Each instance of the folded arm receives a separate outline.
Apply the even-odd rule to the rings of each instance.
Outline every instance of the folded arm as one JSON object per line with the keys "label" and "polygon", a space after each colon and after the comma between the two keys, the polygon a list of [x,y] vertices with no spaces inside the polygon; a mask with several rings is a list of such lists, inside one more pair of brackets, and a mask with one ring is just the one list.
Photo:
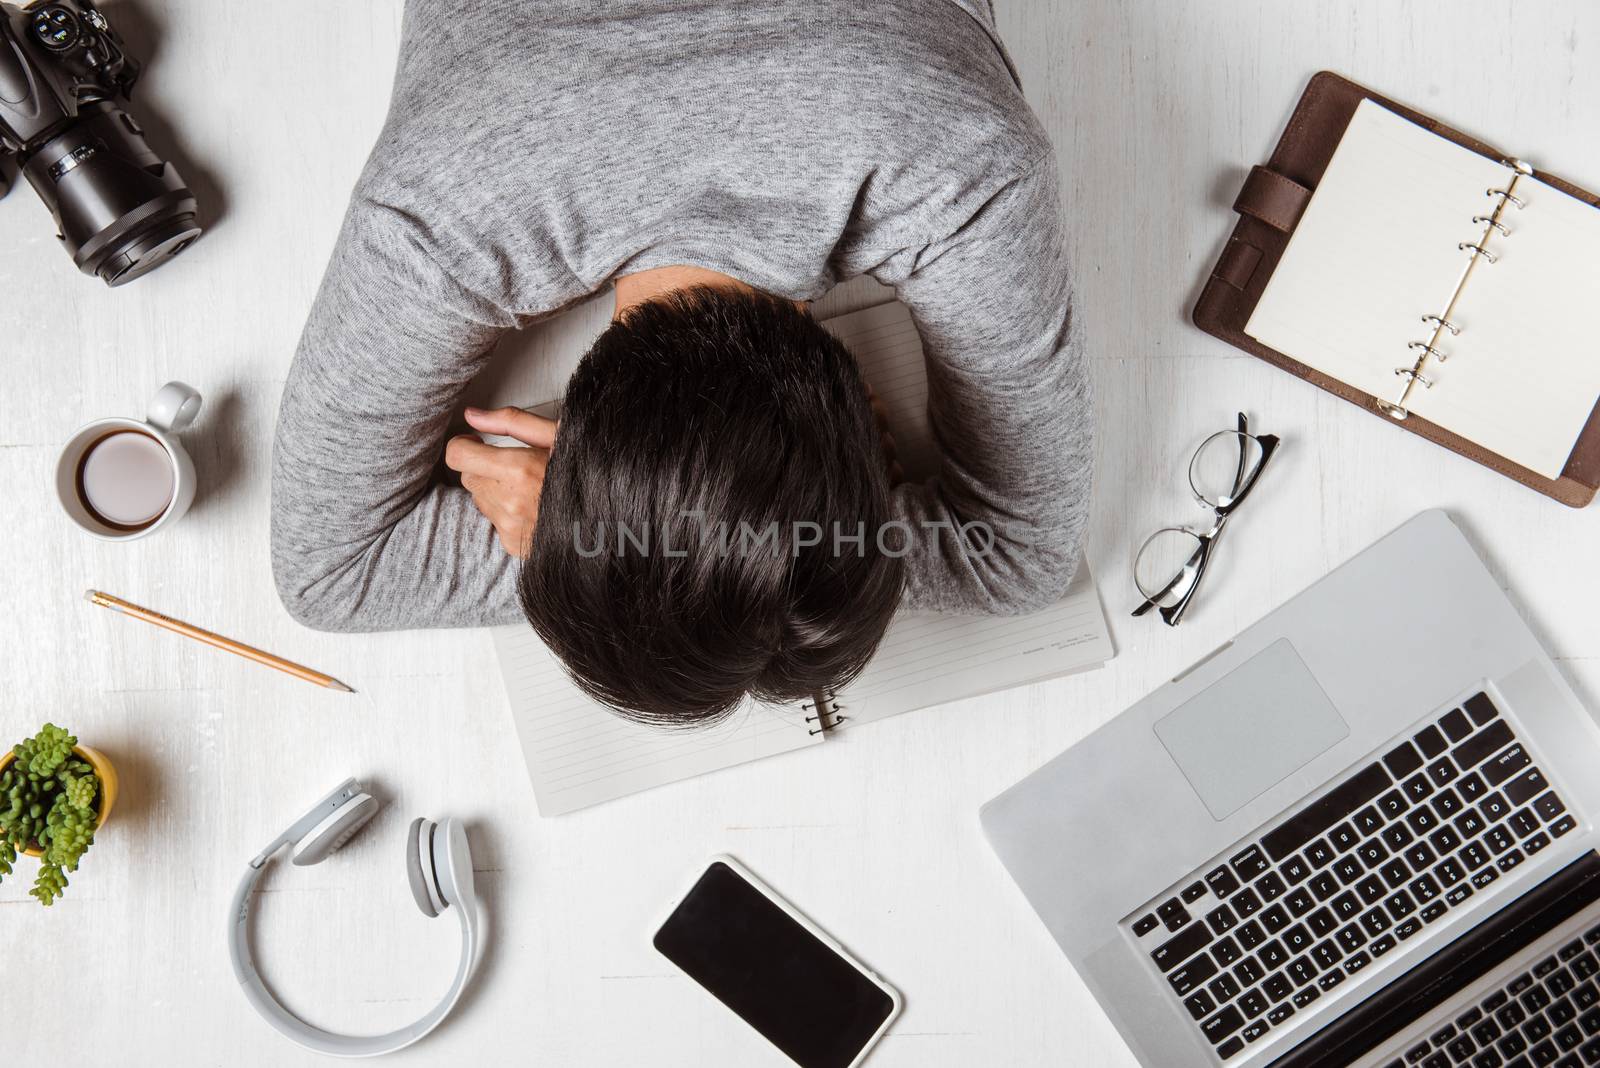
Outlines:
{"label": "folded arm", "polygon": [[466,290],[435,262],[424,227],[402,213],[358,197],[348,215],[288,376],[278,420],[272,467],[272,561],[279,592],[292,615],[305,624],[325,630],[373,630],[494,624],[521,618],[516,604],[514,560],[501,549],[493,529],[464,490],[434,481],[450,412],[512,317]]}
{"label": "folded arm", "polygon": [[908,606],[921,609],[1007,614],[1037,610],[1059,598],[1074,575],[1082,548],[1092,482],[1092,403],[1088,377],[1073,320],[1070,281],[1053,158],[1047,154],[1026,173],[998,190],[952,236],[916,250],[912,263],[887,278],[910,308],[924,345],[929,383],[929,416],[942,458],[937,478],[896,487],[894,515],[918,531],[908,564]]}

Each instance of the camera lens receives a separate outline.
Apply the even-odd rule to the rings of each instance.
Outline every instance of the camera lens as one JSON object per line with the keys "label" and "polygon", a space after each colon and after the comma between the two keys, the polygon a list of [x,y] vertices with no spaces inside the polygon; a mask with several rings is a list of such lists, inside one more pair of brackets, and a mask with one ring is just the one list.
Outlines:
{"label": "camera lens", "polygon": [[144,141],[143,132],[127,113],[108,100],[83,107],[78,122],[46,143],[26,160],[22,170],[56,219],[59,235],[80,269],[115,287],[137,278],[177,255],[199,236],[195,198],[173,166],[157,157]]}

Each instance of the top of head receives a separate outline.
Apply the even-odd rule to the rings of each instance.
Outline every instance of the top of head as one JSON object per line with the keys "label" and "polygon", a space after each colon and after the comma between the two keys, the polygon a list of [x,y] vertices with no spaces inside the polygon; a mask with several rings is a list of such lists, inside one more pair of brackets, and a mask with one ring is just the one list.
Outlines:
{"label": "top of head", "polygon": [[340,848],[375,816],[379,808],[378,802],[364,791],[352,780],[318,805],[308,816],[323,813],[320,819],[295,840],[291,858],[294,865],[307,866],[318,863]]}

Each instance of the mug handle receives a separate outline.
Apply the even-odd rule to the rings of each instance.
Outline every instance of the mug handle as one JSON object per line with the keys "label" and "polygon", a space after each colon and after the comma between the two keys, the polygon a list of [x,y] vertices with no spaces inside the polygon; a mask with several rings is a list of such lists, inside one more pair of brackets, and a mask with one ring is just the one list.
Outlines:
{"label": "mug handle", "polygon": [[195,419],[200,409],[202,401],[201,395],[192,387],[180,381],[172,381],[165,384],[152,399],[147,410],[146,421],[163,432],[177,433],[189,426]]}

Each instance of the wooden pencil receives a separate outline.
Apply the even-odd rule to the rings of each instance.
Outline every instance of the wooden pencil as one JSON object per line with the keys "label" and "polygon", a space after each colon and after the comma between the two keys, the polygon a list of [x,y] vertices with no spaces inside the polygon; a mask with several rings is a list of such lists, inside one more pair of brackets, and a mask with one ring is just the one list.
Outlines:
{"label": "wooden pencil", "polygon": [[266,652],[99,591],[88,590],[85,596],[91,603],[114,610],[122,614],[151,624],[286,673],[319,686],[343,692],[354,692],[352,688],[332,677]]}

